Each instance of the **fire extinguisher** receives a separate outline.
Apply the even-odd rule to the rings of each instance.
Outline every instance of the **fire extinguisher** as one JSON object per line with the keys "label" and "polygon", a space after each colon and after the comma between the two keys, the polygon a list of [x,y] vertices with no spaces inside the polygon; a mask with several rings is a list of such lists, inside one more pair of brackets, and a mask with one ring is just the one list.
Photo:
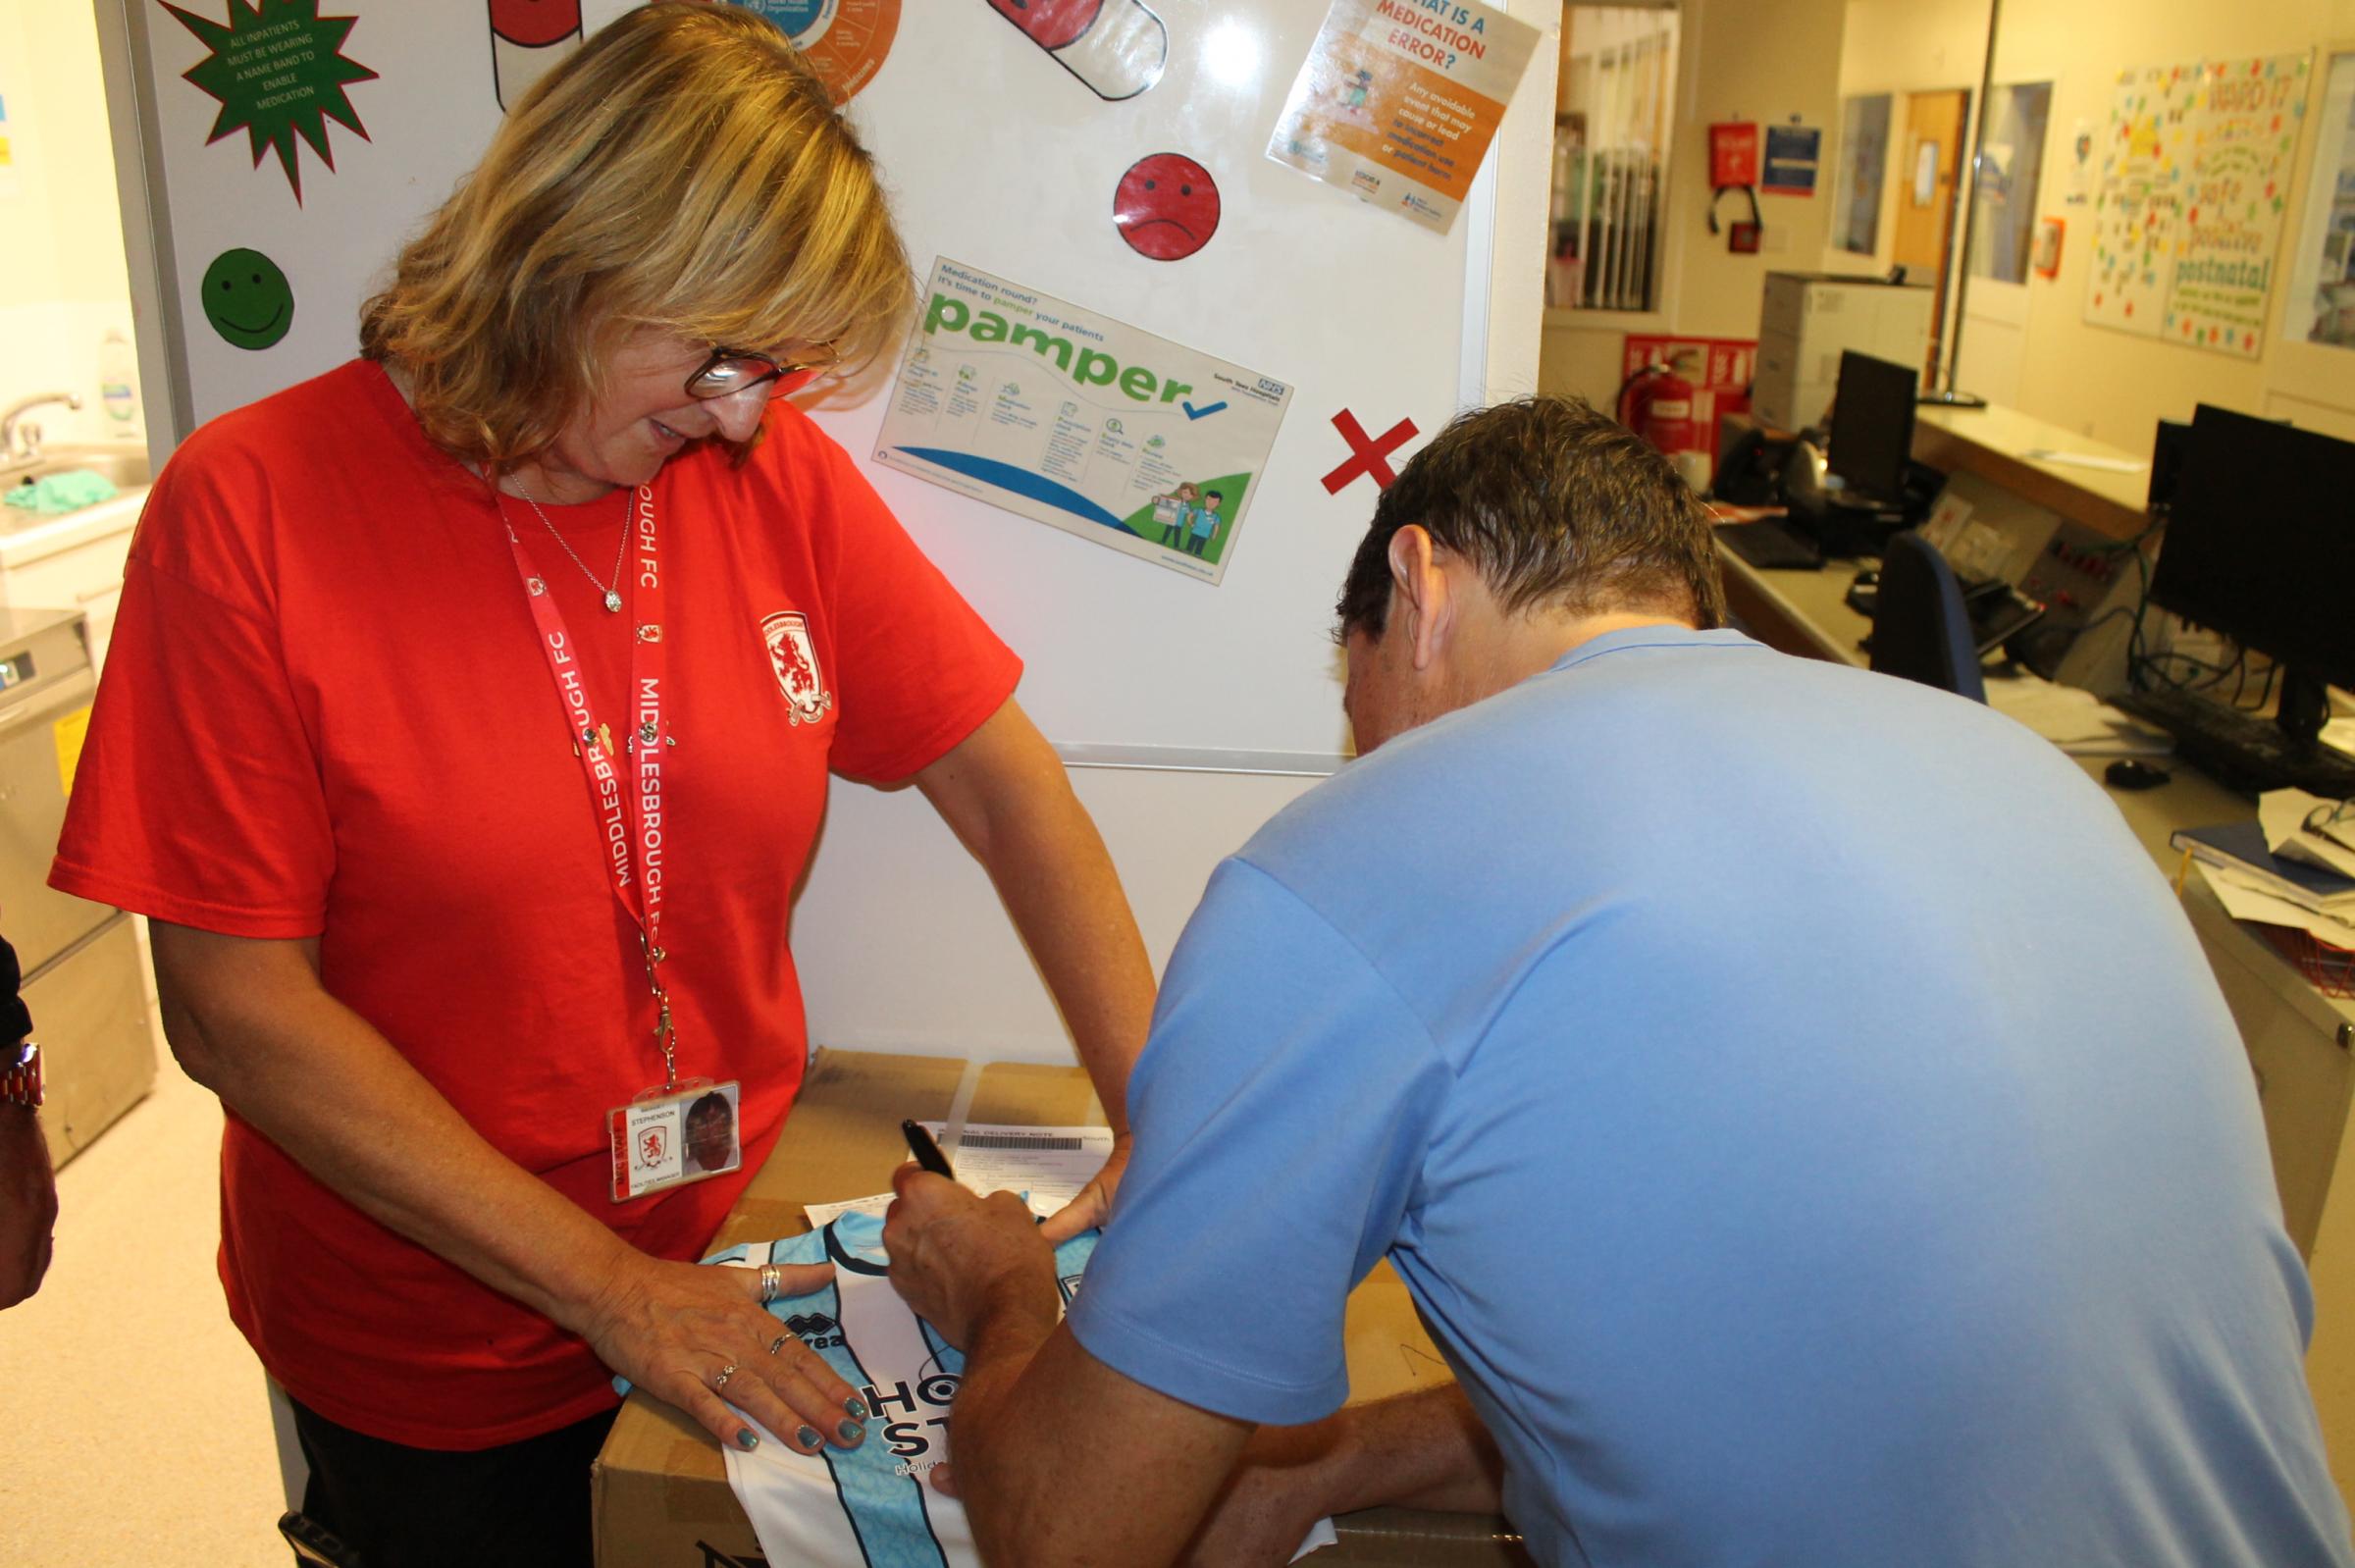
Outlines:
{"label": "fire extinguisher", "polygon": [[1703,491],[1709,482],[1708,451],[1695,408],[1696,389],[1671,364],[1655,361],[1641,368],[1622,385],[1617,399],[1618,421],[1666,455],[1696,492]]}

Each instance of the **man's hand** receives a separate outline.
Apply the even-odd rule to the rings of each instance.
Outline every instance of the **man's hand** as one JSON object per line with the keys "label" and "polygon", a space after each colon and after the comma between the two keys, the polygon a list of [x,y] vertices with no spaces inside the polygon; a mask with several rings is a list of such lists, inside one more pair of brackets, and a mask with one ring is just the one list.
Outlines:
{"label": "man's hand", "polygon": [[1006,1191],[979,1199],[956,1183],[909,1164],[894,1174],[896,1200],[888,1211],[882,1239],[890,1257],[890,1281],[908,1304],[953,1346],[971,1353],[976,1337],[993,1319],[1010,1315],[1033,1328],[1026,1350],[1053,1328],[1058,1313],[1052,1250],[1023,1200]]}
{"label": "man's hand", "polygon": [[[618,1275],[576,1327],[607,1367],[689,1414],[723,1443],[742,1446],[750,1433],[737,1409],[801,1452],[856,1447],[864,1437],[866,1410],[856,1392],[759,1305],[759,1271],[676,1263],[641,1256]],[[780,1266],[784,1295],[820,1289],[832,1279],[831,1265]]]}
{"label": "man's hand", "polygon": [[51,1234],[58,1211],[55,1181],[37,1115],[29,1106],[0,1105],[0,1309],[15,1305],[36,1292],[53,1254]]}
{"label": "man's hand", "polygon": [[1105,1225],[1109,1221],[1114,1198],[1129,1158],[1131,1147],[1129,1136],[1125,1132],[1116,1136],[1113,1150],[1100,1170],[1072,1201],[1044,1222],[1039,1234],[1051,1244],[1058,1244],[1089,1228]]}

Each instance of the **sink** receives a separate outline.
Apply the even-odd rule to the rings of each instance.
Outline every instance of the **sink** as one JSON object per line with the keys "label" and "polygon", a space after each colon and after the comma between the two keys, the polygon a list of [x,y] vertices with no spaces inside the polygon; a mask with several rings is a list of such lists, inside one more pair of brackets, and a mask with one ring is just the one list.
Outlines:
{"label": "sink", "polygon": [[97,473],[123,490],[147,485],[151,478],[147,450],[141,443],[60,444],[46,446],[32,463],[11,462],[0,465],[0,485],[12,486],[62,473],[84,470]]}
{"label": "sink", "polygon": [[35,559],[73,549],[91,540],[127,532],[134,525],[145,501],[150,476],[147,453],[142,443],[57,444],[45,446],[35,462],[0,465],[0,490],[55,474],[85,470],[99,474],[118,487],[111,497],[61,513],[39,513],[0,504],[0,571],[13,570]]}

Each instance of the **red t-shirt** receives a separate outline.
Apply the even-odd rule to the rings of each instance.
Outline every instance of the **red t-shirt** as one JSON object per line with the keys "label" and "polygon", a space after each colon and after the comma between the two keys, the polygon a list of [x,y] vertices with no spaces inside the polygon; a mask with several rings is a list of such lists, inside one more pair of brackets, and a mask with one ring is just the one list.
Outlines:
{"label": "red t-shirt", "polygon": [[[662,1078],[637,928],[615,897],[591,801],[495,502],[482,483],[429,444],[380,367],[357,361],[206,425],[157,481],[133,543],[111,652],[51,881],[59,888],[176,923],[255,939],[320,936],[324,985],[385,1034],[489,1141],[651,1254],[695,1258],[778,1136],[806,1065],[803,1003],[787,943],[792,893],[820,821],[830,771],[880,782],[905,778],[950,751],[1011,697],[1020,663],[915,547],[842,450],[796,408],[772,404],[766,440],[741,470],[717,447],[692,448],[666,464],[654,486],[669,604],[664,943],[683,1076],[742,1079],[742,1170],[620,1206],[610,1203],[604,1113]],[[555,1430],[612,1402],[605,1373],[580,1339],[382,1227],[329,1191],[233,1113],[224,1138],[222,1273],[232,1316],[293,1397],[340,1424],[410,1445],[474,1449]],[[599,716],[621,730],[634,615],[615,613],[526,506],[507,502],[519,535],[580,645]],[[593,572],[611,571],[628,493],[547,512]],[[802,614],[814,661],[771,651],[762,622],[782,611]]]}

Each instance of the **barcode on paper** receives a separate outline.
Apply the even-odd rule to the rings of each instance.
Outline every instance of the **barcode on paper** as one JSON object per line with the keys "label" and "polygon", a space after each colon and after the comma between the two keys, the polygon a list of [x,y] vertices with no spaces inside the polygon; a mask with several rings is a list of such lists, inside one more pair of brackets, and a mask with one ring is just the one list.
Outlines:
{"label": "barcode on paper", "polygon": [[1041,1133],[980,1132],[968,1130],[963,1136],[960,1146],[966,1148],[1036,1151],[1079,1151],[1086,1146],[1081,1138]]}

